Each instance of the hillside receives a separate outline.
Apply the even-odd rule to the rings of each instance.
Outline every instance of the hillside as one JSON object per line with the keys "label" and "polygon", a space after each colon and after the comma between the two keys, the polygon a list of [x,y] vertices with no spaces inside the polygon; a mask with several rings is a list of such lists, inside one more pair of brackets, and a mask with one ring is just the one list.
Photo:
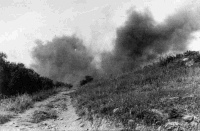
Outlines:
{"label": "hillside", "polygon": [[26,93],[15,96],[4,97],[0,101],[0,130],[18,130],[37,131],[41,130],[50,131],[55,130],[59,131],[64,130],[84,130],[92,130],[135,131],[183,131],[199,131],[200,116],[199,112],[200,104],[199,86],[200,82],[200,52],[188,51],[187,52],[173,56],[169,56],[165,58],[161,58],[160,61],[131,72],[124,73],[115,77],[104,77],[92,80],[88,75],[85,80],[80,81],[80,86],[76,85],[73,89],[66,88],[66,86],[61,85],[55,88],[44,90],[30,94]]}
{"label": "hillside", "polygon": [[135,129],[140,130],[157,130],[161,131],[168,130],[198,130],[199,120],[200,96],[199,94],[200,90],[199,86],[200,82],[200,52],[188,51],[174,56],[170,56],[163,58],[158,62],[135,71],[125,73],[113,78],[103,78],[99,80],[95,80],[92,82],[78,88],[72,95],[77,112],[82,118],[91,121],[96,127],[96,129],[101,129],[101,125],[107,121],[111,121],[111,125],[115,127],[123,128],[123,130]]}

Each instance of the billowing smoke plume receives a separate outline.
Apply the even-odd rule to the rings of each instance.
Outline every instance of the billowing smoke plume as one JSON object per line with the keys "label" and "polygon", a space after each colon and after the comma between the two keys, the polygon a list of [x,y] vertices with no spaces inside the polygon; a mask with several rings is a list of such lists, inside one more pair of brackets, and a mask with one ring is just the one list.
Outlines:
{"label": "billowing smoke plume", "polygon": [[[128,71],[141,66],[156,59],[160,56],[165,54],[169,52],[181,52],[187,50],[188,43],[189,43],[192,37],[192,33],[200,29],[199,20],[199,16],[192,12],[185,10],[180,11],[167,18],[164,22],[158,23],[154,20],[151,14],[146,12],[138,12],[131,10],[128,18],[124,25],[116,30],[116,38],[113,42],[114,48],[111,52],[102,52],[101,57],[101,68],[96,69],[94,64],[95,58],[97,58],[93,52],[97,46],[91,47],[83,46],[88,44],[83,44],[83,41],[78,38],[74,36],[70,36],[56,37],[51,41],[44,44],[38,41],[36,46],[33,51],[33,56],[35,60],[35,64],[33,66],[37,72],[38,72],[42,75],[47,76],[55,80],[63,81],[68,82],[73,82],[86,75],[90,75],[98,72],[102,72],[110,74],[116,74]],[[93,51],[89,50],[92,49]]]}
{"label": "billowing smoke plume", "polygon": [[31,66],[39,73],[44,76],[46,76],[54,80],[62,81],[67,82],[74,82],[74,81],[79,79],[88,73],[92,73],[93,72],[93,68],[92,63],[93,57],[89,54],[87,48],[83,45],[82,40],[81,40],[74,36],[65,36],[61,37],[55,37],[52,41],[48,42],[45,44],[40,41],[36,41],[37,45],[34,49],[32,53],[34,60],[35,58],[35,62],[36,63]]}
{"label": "billowing smoke plume", "polygon": [[116,35],[115,46],[114,52],[102,55],[102,68],[107,72],[112,70],[114,72],[124,72],[132,69],[142,65],[143,64],[151,61],[166,53],[171,52],[181,52],[187,50],[187,46],[189,42],[192,37],[191,34],[196,31],[200,29],[198,15],[185,10],[186,11],[181,11],[169,17],[162,23],[157,23],[153,18],[150,13],[144,12],[146,13],[140,13],[135,11],[131,11],[127,21],[126,20],[125,25],[117,29]]}

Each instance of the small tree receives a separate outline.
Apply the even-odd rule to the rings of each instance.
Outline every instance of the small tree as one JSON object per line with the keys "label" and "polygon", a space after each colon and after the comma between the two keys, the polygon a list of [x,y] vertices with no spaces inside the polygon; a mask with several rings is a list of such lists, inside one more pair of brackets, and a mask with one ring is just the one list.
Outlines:
{"label": "small tree", "polygon": [[5,88],[5,83],[4,83],[6,76],[5,75],[5,71],[4,73],[5,70],[4,69],[6,65],[6,60],[5,60],[7,57],[7,55],[3,53],[0,53],[0,94],[4,91],[6,87]]}

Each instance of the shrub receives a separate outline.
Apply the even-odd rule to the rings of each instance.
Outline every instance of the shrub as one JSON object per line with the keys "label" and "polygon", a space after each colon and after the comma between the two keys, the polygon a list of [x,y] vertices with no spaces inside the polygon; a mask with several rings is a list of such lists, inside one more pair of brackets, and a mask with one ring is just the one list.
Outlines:
{"label": "shrub", "polygon": [[91,76],[85,76],[85,79],[81,81],[80,82],[81,87],[82,86],[94,80],[93,79]]}
{"label": "shrub", "polygon": [[40,90],[44,90],[53,88],[54,86],[58,86],[65,85],[64,83],[60,82],[58,82],[54,85],[53,81],[51,79],[44,77],[42,77],[33,70],[25,67],[24,64],[20,63],[14,63],[6,61],[6,56],[4,53],[0,53],[0,94],[2,94],[8,96],[12,96],[14,95],[27,93],[30,94],[34,93]]}

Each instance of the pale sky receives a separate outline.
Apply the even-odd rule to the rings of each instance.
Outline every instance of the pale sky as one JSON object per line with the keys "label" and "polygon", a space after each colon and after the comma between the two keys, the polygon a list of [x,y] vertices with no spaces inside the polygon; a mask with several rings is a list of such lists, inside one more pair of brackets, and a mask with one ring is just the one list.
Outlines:
{"label": "pale sky", "polygon": [[[172,14],[181,7],[187,5],[191,5],[190,8],[192,8],[194,4],[200,4],[197,0],[129,0],[0,0],[0,19],[0,52],[5,52],[8,56],[8,60],[15,62],[21,62],[28,66],[32,61],[30,51],[35,46],[34,42],[37,38],[43,41],[52,40],[53,37],[65,35],[76,34],[83,39],[86,45],[90,45],[98,47],[95,51],[99,52],[103,50],[110,49],[112,48],[112,41],[115,36],[115,31],[117,27],[121,26],[126,19],[127,15],[126,14],[127,10],[132,7],[137,10],[142,11],[148,7],[157,22],[162,22],[168,15]],[[195,39],[191,42],[192,44],[191,49],[200,50],[200,32],[194,33]]]}

